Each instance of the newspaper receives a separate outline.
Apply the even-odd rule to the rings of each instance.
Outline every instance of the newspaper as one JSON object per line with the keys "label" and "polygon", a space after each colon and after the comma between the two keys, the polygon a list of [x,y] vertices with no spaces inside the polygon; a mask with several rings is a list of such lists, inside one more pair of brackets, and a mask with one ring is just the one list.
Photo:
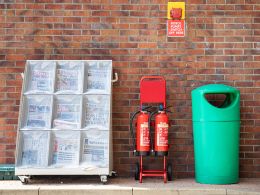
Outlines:
{"label": "newspaper", "polygon": [[90,63],[87,72],[87,90],[94,91],[92,90],[99,91],[108,91],[110,84],[111,70],[109,69],[111,65],[110,63],[106,64],[105,64],[101,62],[99,64],[95,63]]}
{"label": "newspaper", "polygon": [[21,134],[22,150],[21,164],[22,166],[31,167],[44,167],[48,166],[48,155],[49,149],[48,149],[50,137],[50,132],[38,131],[37,132],[33,131],[23,131]]}
{"label": "newspaper", "polygon": [[78,131],[72,131],[74,132],[68,131],[58,131],[60,132],[55,132],[54,141],[53,155],[53,159],[52,161],[53,165],[67,165],[69,166],[78,165],[79,161],[80,140],[80,132]]}
{"label": "newspaper", "polygon": [[31,76],[32,76],[31,81],[31,90],[34,91],[50,91],[50,90],[52,86],[51,75],[50,71],[33,70]]}
{"label": "newspaper", "polygon": [[86,101],[85,105],[86,109],[85,116],[85,128],[88,129],[93,128],[108,129],[109,127],[109,121],[110,113],[109,111],[110,107],[109,100],[109,96],[103,95],[88,95],[90,96],[86,96]]}
{"label": "newspaper", "polygon": [[54,128],[61,129],[73,129],[80,128],[80,110],[81,106],[80,105],[81,101],[81,97],[77,96],[71,96],[67,95],[69,96],[59,96],[56,102],[56,109],[55,107],[56,112],[55,117],[53,123]]}
{"label": "newspaper", "polygon": [[83,63],[81,62],[74,62],[69,63],[60,63],[57,69],[57,86],[56,84],[57,91],[61,91],[59,92],[66,91],[79,92],[81,91],[83,74]]}
{"label": "newspaper", "polygon": [[107,82],[108,72],[106,70],[96,69],[89,69],[88,72],[88,90],[94,89],[95,90],[107,90],[108,83]]}
{"label": "newspaper", "polygon": [[28,85],[27,90],[27,92],[33,93],[42,92],[52,92],[53,87],[54,73],[55,68],[55,64],[54,62],[34,61],[30,61],[29,68],[29,72],[27,72],[31,75],[26,75],[27,78],[29,78],[27,85]]}
{"label": "newspaper", "polygon": [[50,128],[51,107],[51,96],[46,96],[35,95],[31,96],[27,96],[27,100],[28,110],[26,123],[25,128]]}
{"label": "newspaper", "polygon": [[83,166],[89,166],[104,167],[108,167],[108,133],[105,131],[95,131],[97,130],[93,131],[84,132],[83,137],[83,149],[82,160]]}

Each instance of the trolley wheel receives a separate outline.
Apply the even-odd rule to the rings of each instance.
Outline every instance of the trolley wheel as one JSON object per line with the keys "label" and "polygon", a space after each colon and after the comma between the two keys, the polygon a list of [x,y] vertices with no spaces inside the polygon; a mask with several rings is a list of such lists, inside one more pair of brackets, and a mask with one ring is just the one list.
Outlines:
{"label": "trolley wheel", "polygon": [[140,166],[138,162],[136,163],[135,164],[135,180],[139,180],[140,172]]}
{"label": "trolley wheel", "polygon": [[173,178],[172,165],[173,164],[169,163],[167,165],[167,177],[168,181],[172,181]]}

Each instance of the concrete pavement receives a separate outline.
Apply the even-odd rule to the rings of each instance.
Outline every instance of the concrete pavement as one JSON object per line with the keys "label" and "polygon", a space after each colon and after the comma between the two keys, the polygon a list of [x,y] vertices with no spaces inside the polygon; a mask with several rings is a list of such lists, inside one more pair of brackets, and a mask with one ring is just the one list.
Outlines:
{"label": "concrete pavement", "polygon": [[47,178],[43,178],[33,179],[28,185],[24,185],[19,181],[0,181],[0,195],[72,195],[260,195],[260,179],[241,179],[239,184],[227,185],[208,185],[198,184],[192,179],[178,179],[164,184],[162,179],[144,178],[142,185],[137,181],[135,181],[131,178],[111,178],[106,186],[101,183],[98,177],[87,179],[83,177],[70,178],[56,177],[49,177]]}

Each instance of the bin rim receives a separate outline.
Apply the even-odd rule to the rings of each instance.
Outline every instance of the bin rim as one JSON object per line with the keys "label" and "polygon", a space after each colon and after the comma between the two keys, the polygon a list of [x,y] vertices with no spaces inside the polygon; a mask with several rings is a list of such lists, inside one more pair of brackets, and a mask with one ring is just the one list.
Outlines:
{"label": "bin rim", "polygon": [[[192,104],[192,120],[195,121],[236,121],[240,120],[240,91],[237,89],[233,87],[222,84],[209,84],[197,88],[193,90],[191,94]],[[212,104],[209,98],[207,98],[207,94],[224,94],[227,96],[219,106],[215,105]]]}
{"label": "bin rim", "polygon": [[[231,109],[236,105],[239,100],[240,96],[240,91],[237,89],[233,87],[222,84],[208,84],[195,89],[192,91],[193,95],[197,95],[202,97],[200,98],[209,106],[215,109],[223,110],[226,109],[226,110]],[[229,106],[225,107],[217,107],[209,103],[209,102],[205,96],[207,94],[233,94],[235,95],[235,99],[233,100]]]}
{"label": "bin rim", "polygon": [[231,86],[230,86],[223,84],[206,84],[208,85],[204,85],[197,88],[193,90],[192,89],[192,93],[197,93],[201,95],[208,94],[217,94],[234,93],[239,93],[239,90]]}

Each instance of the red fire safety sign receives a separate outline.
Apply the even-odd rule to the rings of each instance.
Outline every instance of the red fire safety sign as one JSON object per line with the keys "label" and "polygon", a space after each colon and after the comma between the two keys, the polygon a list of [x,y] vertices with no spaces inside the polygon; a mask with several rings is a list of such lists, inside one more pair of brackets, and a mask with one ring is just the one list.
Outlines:
{"label": "red fire safety sign", "polygon": [[185,35],[185,20],[168,20],[167,29],[168,38],[169,37],[184,37]]}

